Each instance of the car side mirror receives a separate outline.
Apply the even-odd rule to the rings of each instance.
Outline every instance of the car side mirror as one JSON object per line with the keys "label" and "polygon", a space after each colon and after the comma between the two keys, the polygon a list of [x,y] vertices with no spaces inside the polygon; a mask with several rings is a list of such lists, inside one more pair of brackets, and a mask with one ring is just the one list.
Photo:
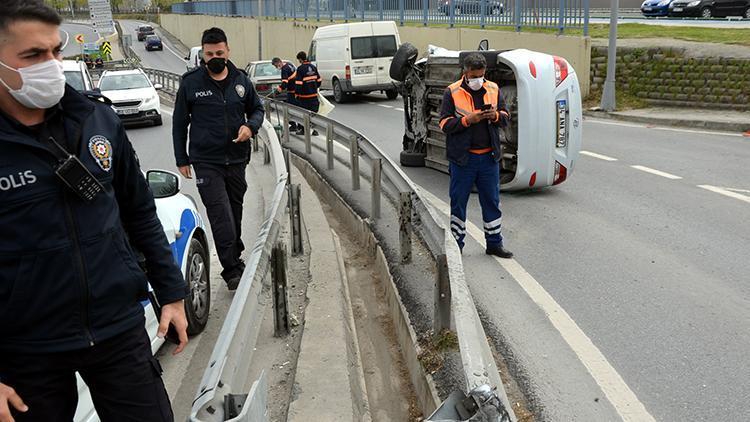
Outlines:
{"label": "car side mirror", "polygon": [[163,170],[150,170],[146,172],[146,177],[148,184],[152,191],[155,199],[171,197],[177,195],[179,193],[181,186],[181,178],[175,173]]}
{"label": "car side mirror", "polygon": [[487,39],[485,39],[480,41],[478,48],[479,51],[485,51],[489,50],[489,43]]}
{"label": "car side mirror", "polygon": [[161,90],[163,87],[163,85],[161,84],[154,84],[154,88],[157,90]]}

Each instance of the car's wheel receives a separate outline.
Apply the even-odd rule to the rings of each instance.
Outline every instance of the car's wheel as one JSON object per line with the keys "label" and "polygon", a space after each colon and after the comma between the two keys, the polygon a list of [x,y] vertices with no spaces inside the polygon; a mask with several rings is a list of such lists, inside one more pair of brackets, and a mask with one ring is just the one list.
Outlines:
{"label": "car's wheel", "polygon": [[396,81],[403,82],[406,78],[409,70],[416,60],[418,55],[418,49],[413,45],[407,42],[401,45],[394,56],[389,69],[389,76]]}
{"label": "car's wheel", "polygon": [[711,8],[707,7],[704,7],[701,11],[701,17],[705,19],[708,19],[712,17],[712,13]]}
{"label": "car's wheel", "polygon": [[189,287],[189,294],[185,301],[185,308],[188,324],[187,335],[196,335],[203,331],[208,321],[210,306],[210,284],[208,255],[204,247],[198,239],[192,238],[190,245],[190,249],[187,257],[188,261],[186,276],[186,280]]}
{"label": "car's wheel", "polygon": [[398,96],[398,91],[394,89],[390,90],[384,91],[388,99],[391,100],[395,100]]}
{"label": "car's wheel", "polygon": [[161,126],[163,123],[162,117],[160,116],[159,116],[153,120],[153,125],[156,126]]}
{"label": "car's wheel", "polygon": [[333,82],[334,100],[335,102],[340,104],[346,102],[348,98],[348,96],[344,91],[339,80],[335,79]]}
{"label": "car's wheel", "polygon": [[417,152],[405,151],[401,151],[400,156],[400,164],[405,167],[425,167],[425,158],[426,154]]}

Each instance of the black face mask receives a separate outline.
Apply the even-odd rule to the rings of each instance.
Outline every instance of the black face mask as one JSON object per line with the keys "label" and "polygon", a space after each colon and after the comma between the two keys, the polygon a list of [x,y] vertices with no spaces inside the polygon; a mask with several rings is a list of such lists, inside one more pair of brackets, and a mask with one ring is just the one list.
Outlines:
{"label": "black face mask", "polygon": [[221,74],[226,67],[226,59],[217,57],[216,57],[209,60],[206,64],[207,68],[214,74]]}

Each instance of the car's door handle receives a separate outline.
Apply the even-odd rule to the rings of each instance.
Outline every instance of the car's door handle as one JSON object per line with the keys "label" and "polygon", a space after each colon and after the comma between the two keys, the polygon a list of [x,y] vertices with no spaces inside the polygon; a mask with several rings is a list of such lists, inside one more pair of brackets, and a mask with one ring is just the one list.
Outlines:
{"label": "car's door handle", "polygon": [[384,70],[384,67],[380,66],[382,67],[377,68],[380,70]]}

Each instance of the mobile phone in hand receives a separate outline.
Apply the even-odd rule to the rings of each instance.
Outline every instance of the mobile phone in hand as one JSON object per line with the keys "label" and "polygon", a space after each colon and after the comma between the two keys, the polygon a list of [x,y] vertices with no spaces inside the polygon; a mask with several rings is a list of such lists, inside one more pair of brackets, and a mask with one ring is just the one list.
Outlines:
{"label": "mobile phone in hand", "polygon": [[488,111],[492,109],[492,105],[490,104],[484,104],[481,106],[481,110],[484,111]]}
{"label": "mobile phone in hand", "polygon": [[[157,321],[157,324],[160,323],[161,317],[161,306],[158,301],[153,291],[148,291],[148,298],[151,303],[155,313]],[[169,342],[174,344],[179,345],[180,343],[179,335],[174,325],[170,323],[167,332],[165,336],[165,340]]]}

